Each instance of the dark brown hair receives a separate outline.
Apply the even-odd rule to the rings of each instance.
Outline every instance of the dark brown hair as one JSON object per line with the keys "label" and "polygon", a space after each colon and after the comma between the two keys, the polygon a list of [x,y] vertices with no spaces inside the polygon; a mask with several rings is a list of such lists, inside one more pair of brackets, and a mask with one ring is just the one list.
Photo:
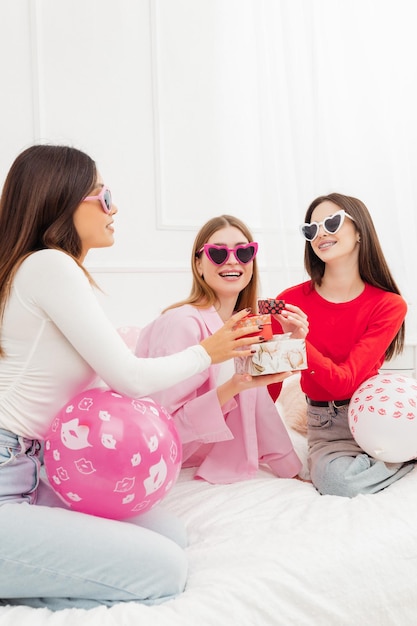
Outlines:
{"label": "dark brown hair", "polygon": [[[353,218],[355,227],[360,237],[360,241],[358,262],[360,276],[364,282],[381,289],[401,295],[398,287],[390,271],[381,247],[372,218],[365,204],[356,198],[335,193],[315,198],[308,208],[305,217],[305,222],[310,223],[313,211],[318,205],[326,201],[332,202],[342,209]],[[325,263],[315,254],[310,242],[306,242],[304,256],[304,265],[313,283],[320,285],[325,271]],[[386,352],[386,360],[402,352],[404,346],[405,328],[404,322]]]}
{"label": "dark brown hair", "polygon": [[0,319],[2,319],[12,280],[21,262],[30,254],[41,249],[51,248],[60,250],[70,255],[90,277],[78,260],[82,251],[82,244],[74,225],[73,218],[74,212],[85,197],[94,189],[97,179],[97,171],[95,163],[88,155],[72,147],[51,145],[35,145],[22,152],[14,161],[5,180],[0,202]]}

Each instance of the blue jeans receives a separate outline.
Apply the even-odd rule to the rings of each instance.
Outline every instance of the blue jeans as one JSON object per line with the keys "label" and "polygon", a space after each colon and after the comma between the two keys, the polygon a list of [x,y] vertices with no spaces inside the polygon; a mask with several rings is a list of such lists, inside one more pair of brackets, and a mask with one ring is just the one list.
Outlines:
{"label": "blue jeans", "polygon": [[125,522],[96,517],[69,510],[53,491],[41,469],[39,458],[39,442],[25,439],[0,428],[0,525],[2,536],[0,544],[0,604],[14,604],[58,610],[70,607],[89,608],[129,601],[156,604],[174,597],[183,591],[186,582],[187,564],[184,548],[186,544],[185,530],[179,520],[158,508]]}
{"label": "blue jeans", "polygon": [[356,443],[350,431],[348,420],[348,404],[337,409],[331,404],[325,407],[307,406],[308,438],[308,463],[311,480],[318,491],[323,494],[353,497],[359,494],[368,494],[380,491],[401,478],[414,468],[414,462],[392,464],[377,460],[367,455]]}

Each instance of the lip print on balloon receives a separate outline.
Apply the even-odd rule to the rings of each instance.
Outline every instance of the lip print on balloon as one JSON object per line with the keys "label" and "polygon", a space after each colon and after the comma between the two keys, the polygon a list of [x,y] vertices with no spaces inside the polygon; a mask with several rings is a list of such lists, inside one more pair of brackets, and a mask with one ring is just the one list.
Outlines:
{"label": "lip print on balloon", "polygon": [[156,491],[161,488],[165,481],[167,476],[167,466],[162,456],[159,461],[159,462],[149,468],[149,474],[147,478],[143,481],[147,495]]}
{"label": "lip print on balloon", "polygon": [[50,483],[62,500],[75,510],[94,515],[116,519],[124,519],[147,511],[162,500],[175,483],[181,467],[182,453],[181,443],[173,421],[168,412],[150,398],[132,399],[109,390],[98,388],[81,393],[64,406],[53,421],[45,440],[45,467]]}
{"label": "lip print on balloon", "polygon": [[352,435],[360,447],[370,456],[382,461],[395,463],[408,461],[417,458],[417,380],[403,376],[393,372],[387,372],[383,374],[374,376],[364,383],[352,396],[348,410],[349,425]]}
{"label": "lip print on balloon", "polygon": [[84,425],[79,425],[79,418],[75,418],[61,425],[61,440],[66,447],[73,450],[80,450],[91,445],[88,441],[89,427]]}
{"label": "lip print on balloon", "polygon": [[92,462],[87,460],[84,458],[80,458],[79,460],[75,461],[75,464],[77,469],[80,473],[81,474],[90,474],[96,471]]}

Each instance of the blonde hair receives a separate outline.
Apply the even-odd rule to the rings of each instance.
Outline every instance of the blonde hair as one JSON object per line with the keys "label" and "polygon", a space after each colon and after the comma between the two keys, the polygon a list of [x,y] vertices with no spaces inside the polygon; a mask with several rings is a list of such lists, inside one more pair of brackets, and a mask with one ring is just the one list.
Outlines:
{"label": "blonde hair", "polygon": [[[200,275],[197,269],[197,260],[201,249],[214,233],[223,228],[231,226],[236,228],[242,232],[249,242],[253,241],[253,236],[248,228],[242,221],[235,217],[228,215],[222,215],[213,218],[203,225],[196,237],[193,246],[191,256],[191,266],[193,279],[190,293],[188,298],[173,304],[166,308],[163,312],[175,308],[188,304],[192,305],[198,308],[207,308],[218,305],[218,299],[216,294],[209,286]],[[259,276],[256,256],[253,262],[253,271],[251,279],[248,284],[239,294],[236,301],[235,310],[240,310],[244,308],[251,308],[253,312],[257,312],[257,301],[259,281]]]}

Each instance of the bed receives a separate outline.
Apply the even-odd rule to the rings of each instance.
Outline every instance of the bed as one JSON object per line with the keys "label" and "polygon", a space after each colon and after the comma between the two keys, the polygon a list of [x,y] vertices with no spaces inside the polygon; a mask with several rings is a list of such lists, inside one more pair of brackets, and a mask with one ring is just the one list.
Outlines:
{"label": "bed", "polygon": [[[297,625],[336,626],[367,624],[374,626],[414,626],[417,622],[417,469],[411,472],[386,490],[374,495],[359,496],[353,499],[319,495],[310,483],[299,480],[277,479],[264,467],[254,479],[229,485],[212,485],[192,479],[192,470],[183,470],[176,485],[164,500],[165,506],[186,521],[189,537],[189,578],[185,592],[174,600],[152,607],[130,603],[117,605],[111,608],[100,607],[89,611],[70,609],[54,613],[46,609],[33,609],[21,606],[0,608],[0,626],[218,626],[293,626]],[[294,387],[289,385],[282,395],[280,406],[295,446],[304,464],[303,477],[308,480],[302,398]]]}

